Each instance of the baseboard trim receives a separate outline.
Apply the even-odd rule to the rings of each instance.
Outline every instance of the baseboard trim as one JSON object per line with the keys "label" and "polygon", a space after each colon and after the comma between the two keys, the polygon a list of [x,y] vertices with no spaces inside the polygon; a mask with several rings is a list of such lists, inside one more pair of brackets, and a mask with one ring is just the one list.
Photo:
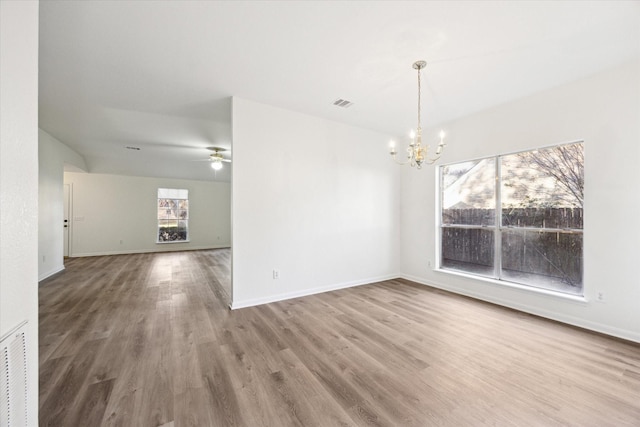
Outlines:
{"label": "baseboard trim", "polygon": [[60,273],[65,270],[64,264],[48,272],[38,276],[38,282],[40,282],[48,278]]}
{"label": "baseboard trim", "polygon": [[148,253],[176,252],[187,251],[199,250],[220,249],[229,248],[229,245],[209,246],[192,246],[184,248],[177,247],[177,245],[170,245],[170,249],[158,250],[157,248],[151,249],[124,250],[120,251],[89,252],[83,253],[75,253],[69,256],[74,257],[87,257],[98,256],[121,255],[131,254]]}
{"label": "baseboard trim", "polygon": [[279,294],[258,298],[239,301],[232,301],[228,307],[233,310],[255,306],[276,302],[327,292],[348,288],[370,284],[393,279],[400,277],[396,274],[388,275],[365,279],[345,282],[302,290],[298,291]]}
{"label": "baseboard trim", "polygon": [[482,294],[468,291],[468,290],[443,284],[436,281],[428,281],[412,275],[403,274],[398,277],[404,279],[420,284],[435,288],[470,297],[476,299],[510,308],[530,314],[556,321],[581,328],[626,340],[640,343],[640,333],[633,331],[610,326],[608,325],[550,311],[500,298],[490,298]]}

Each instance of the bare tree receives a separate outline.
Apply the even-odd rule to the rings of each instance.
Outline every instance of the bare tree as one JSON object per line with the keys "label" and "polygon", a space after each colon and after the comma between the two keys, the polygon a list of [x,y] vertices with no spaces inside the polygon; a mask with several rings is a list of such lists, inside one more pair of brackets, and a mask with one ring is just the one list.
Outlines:
{"label": "bare tree", "polygon": [[555,178],[558,185],[567,191],[572,197],[572,202],[579,208],[583,208],[584,192],[584,153],[583,144],[571,144],[519,154],[519,157],[530,164],[535,166],[544,173]]}

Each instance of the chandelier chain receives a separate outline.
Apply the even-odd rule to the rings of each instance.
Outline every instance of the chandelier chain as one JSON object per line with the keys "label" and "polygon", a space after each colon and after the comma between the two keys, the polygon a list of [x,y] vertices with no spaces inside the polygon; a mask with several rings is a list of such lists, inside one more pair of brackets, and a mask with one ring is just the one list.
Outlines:
{"label": "chandelier chain", "polygon": [[421,74],[421,69],[418,69],[418,106],[417,110],[418,114],[418,127],[420,130],[421,126]]}

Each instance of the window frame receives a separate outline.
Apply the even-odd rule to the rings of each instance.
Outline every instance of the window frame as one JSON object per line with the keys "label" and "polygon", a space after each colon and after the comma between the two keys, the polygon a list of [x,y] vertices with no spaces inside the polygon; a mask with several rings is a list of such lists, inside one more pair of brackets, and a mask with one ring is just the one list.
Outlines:
{"label": "window frame", "polygon": [[[435,271],[466,277],[498,284],[502,286],[513,287],[521,289],[564,297],[581,302],[585,302],[584,259],[585,252],[584,225],[581,229],[569,228],[556,228],[516,227],[503,225],[502,190],[503,183],[502,176],[502,158],[507,156],[538,151],[576,144],[582,144],[584,150],[585,146],[584,139],[543,146],[535,148],[502,153],[490,156],[461,160],[439,165],[435,170],[436,194],[435,213],[436,217],[435,226],[435,246]],[[582,235],[582,273],[582,280],[579,293],[571,293],[549,287],[540,287],[525,283],[514,281],[504,277],[502,270],[502,245],[503,233],[511,230],[516,230],[526,232],[578,234]],[[443,172],[445,167],[467,162],[478,162],[493,158],[495,169],[495,203],[494,222],[490,225],[455,224],[444,224],[443,219]],[[493,253],[494,263],[491,276],[464,270],[443,267],[443,232],[446,228],[453,229],[470,229],[491,231],[493,235]]]}
{"label": "window frame", "polygon": [[[162,245],[167,244],[190,243],[190,229],[189,224],[191,212],[191,204],[189,198],[189,190],[184,188],[178,188],[158,187],[156,194],[156,221],[155,234],[156,244],[160,244]],[[168,240],[164,241],[160,240],[160,232],[161,226],[160,221],[164,219],[159,218],[160,200],[173,200],[177,201],[184,200],[188,201],[186,209],[177,208],[176,210],[186,210],[186,218],[181,219],[176,217],[176,221],[185,221],[186,236],[184,240]],[[175,191],[176,197],[161,197],[160,193],[163,190],[170,193]],[[184,197],[179,194],[183,193]]]}

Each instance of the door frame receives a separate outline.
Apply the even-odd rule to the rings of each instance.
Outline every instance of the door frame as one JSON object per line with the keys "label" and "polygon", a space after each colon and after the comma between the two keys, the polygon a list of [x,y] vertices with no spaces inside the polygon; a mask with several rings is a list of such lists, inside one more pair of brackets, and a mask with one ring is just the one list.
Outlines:
{"label": "door frame", "polygon": [[[63,258],[69,257],[72,253],[72,219],[73,215],[72,210],[73,202],[72,204],[73,196],[73,183],[63,183],[63,221],[66,220],[66,233],[63,229]],[[66,207],[66,217],[65,219],[64,211]]]}

